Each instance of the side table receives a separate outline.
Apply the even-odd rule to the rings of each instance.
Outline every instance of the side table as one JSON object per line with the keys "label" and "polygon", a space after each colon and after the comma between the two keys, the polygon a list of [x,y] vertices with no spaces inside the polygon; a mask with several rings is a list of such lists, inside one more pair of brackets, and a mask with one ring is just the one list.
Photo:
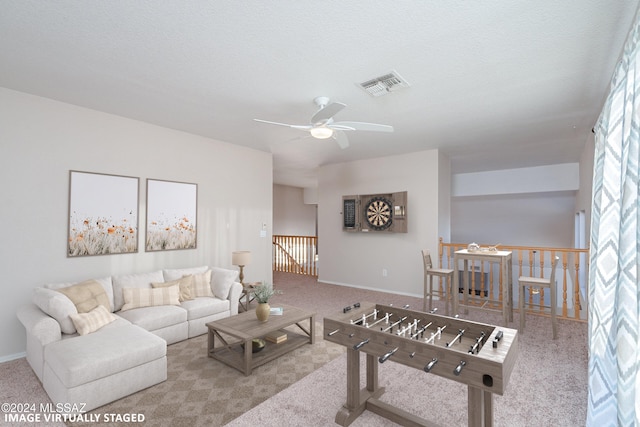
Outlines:
{"label": "side table", "polygon": [[[253,301],[254,297],[252,294],[252,291],[254,287],[260,284],[260,282],[252,282],[248,283],[242,283],[243,289],[239,301],[239,303],[245,311],[248,311],[251,301]],[[245,298],[245,303],[242,302],[243,298]]]}

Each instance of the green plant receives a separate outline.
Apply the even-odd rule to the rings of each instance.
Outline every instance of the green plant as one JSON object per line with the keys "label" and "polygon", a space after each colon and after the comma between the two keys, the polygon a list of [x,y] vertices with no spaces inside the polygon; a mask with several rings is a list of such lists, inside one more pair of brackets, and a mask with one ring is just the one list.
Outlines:
{"label": "green plant", "polygon": [[274,295],[278,294],[282,294],[282,291],[274,289],[272,284],[263,282],[261,284],[254,287],[252,292],[256,300],[260,303],[268,303],[269,299]]}

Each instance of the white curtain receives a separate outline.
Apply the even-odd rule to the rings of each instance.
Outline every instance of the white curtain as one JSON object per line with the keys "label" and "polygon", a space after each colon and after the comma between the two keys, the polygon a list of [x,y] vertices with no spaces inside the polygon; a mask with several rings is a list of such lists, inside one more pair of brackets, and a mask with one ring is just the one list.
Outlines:
{"label": "white curtain", "polygon": [[595,150],[591,236],[589,292],[589,391],[587,426],[640,426],[640,288],[638,281],[640,262],[640,204],[639,199],[640,177],[640,27],[637,16],[626,42],[622,58],[616,67],[609,94],[600,117],[594,129],[596,145]]}

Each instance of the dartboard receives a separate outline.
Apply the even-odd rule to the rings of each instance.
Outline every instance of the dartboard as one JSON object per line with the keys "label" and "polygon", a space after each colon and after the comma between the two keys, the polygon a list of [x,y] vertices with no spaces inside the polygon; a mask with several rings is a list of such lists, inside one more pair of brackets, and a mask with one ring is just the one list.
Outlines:
{"label": "dartboard", "polygon": [[385,230],[392,224],[392,212],[391,208],[392,204],[390,201],[382,197],[373,197],[366,206],[365,213],[367,222],[372,229],[377,230]]}

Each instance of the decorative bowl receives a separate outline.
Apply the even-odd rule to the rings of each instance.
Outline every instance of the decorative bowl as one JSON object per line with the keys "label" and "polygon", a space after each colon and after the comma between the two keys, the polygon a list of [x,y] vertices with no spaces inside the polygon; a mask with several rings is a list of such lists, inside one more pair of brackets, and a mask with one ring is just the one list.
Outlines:
{"label": "decorative bowl", "polygon": [[[256,353],[264,349],[266,343],[264,339],[253,339],[252,342],[252,353]],[[244,350],[244,344],[241,344],[241,346]]]}

